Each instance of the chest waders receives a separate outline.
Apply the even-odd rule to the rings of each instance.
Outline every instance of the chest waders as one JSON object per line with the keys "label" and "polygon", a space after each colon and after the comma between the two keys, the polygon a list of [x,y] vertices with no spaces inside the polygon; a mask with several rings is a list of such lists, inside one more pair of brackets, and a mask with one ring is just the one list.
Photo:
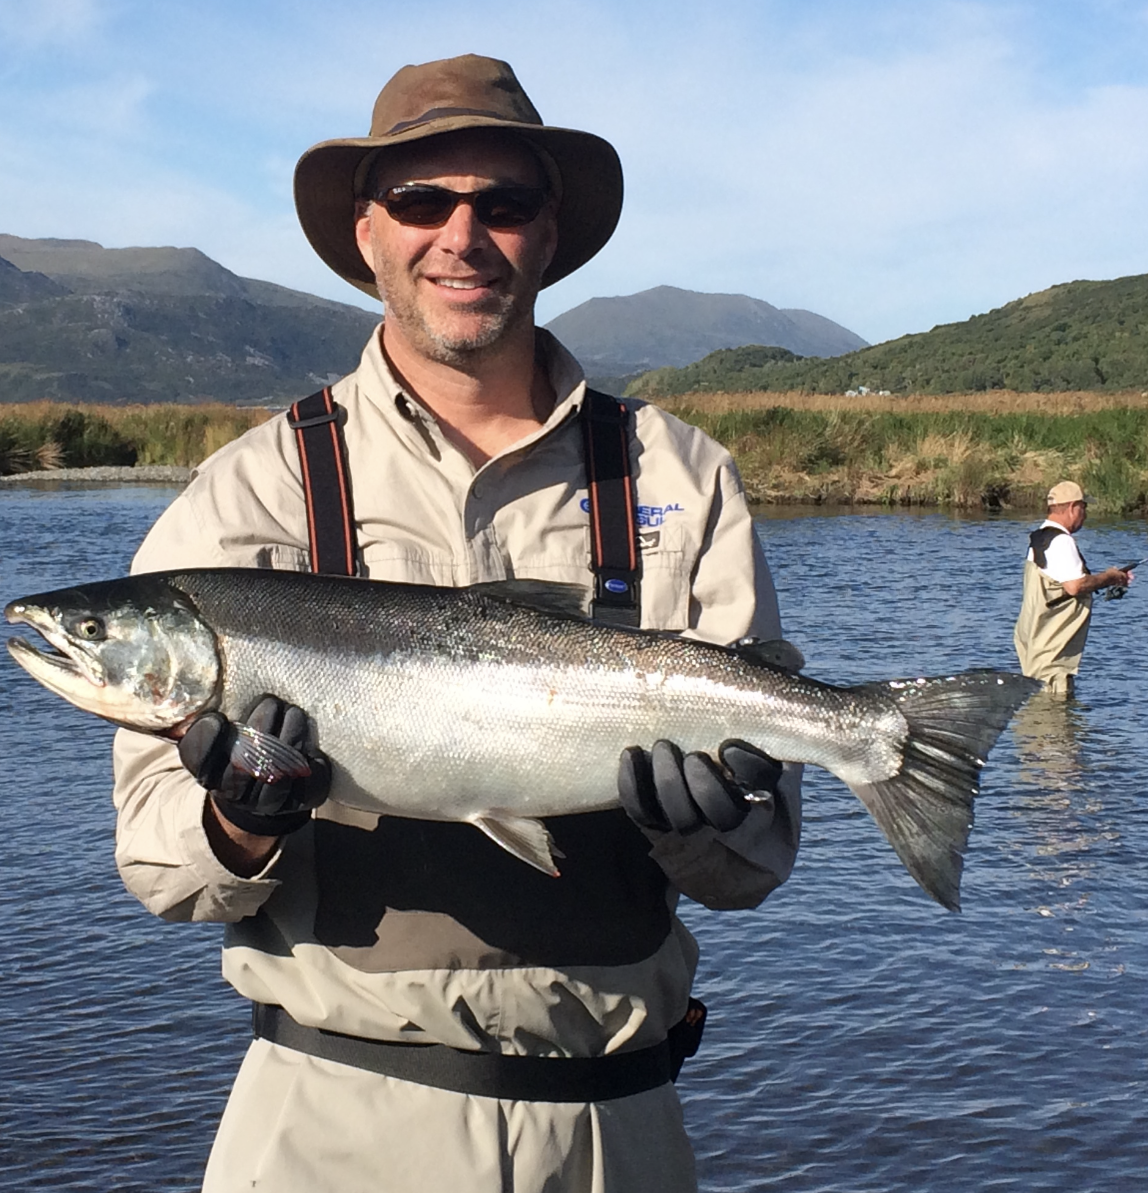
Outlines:
{"label": "chest waders", "polygon": [[[1070,693],[1086,642],[1092,602],[1091,595],[1074,596],[1064,591],[1062,584],[1046,574],[1048,548],[1057,536],[1069,533],[1059,526],[1042,526],[1028,536],[1033,559],[1025,561],[1022,607],[1014,631],[1014,644],[1024,675],[1041,680],[1055,692]],[[1090,574],[1087,565],[1081,556],[1085,574]]]}
{"label": "chest waders", "polygon": [[[408,1044],[351,1036],[298,1024],[281,1006],[253,1003],[253,1034],[296,1051],[403,1080],[472,1095],[524,1101],[590,1103],[634,1095],[676,1080],[684,1059],[697,1053],[706,1017],[705,1005],[691,996],[686,1016],[670,1029],[664,1042],[638,1050],[588,1058],[545,1058],[458,1049],[438,1044]],[[583,449],[587,480],[593,588],[591,615],[600,621],[635,627],[640,625],[641,558],[638,541],[637,504],[630,459],[630,412],[616,398],[588,389],[582,408]],[[360,574],[351,485],[340,409],[327,388],[292,405],[287,419],[296,436],[305,496],[311,572],[355,577]]]}

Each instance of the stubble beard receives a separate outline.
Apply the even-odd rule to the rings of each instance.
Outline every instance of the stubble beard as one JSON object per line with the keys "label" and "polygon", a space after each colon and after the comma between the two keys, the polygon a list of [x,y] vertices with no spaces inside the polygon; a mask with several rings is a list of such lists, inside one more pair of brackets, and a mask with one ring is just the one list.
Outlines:
{"label": "stubble beard", "polygon": [[391,271],[385,263],[377,274],[377,284],[384,303],[386,319],[397,327],[422,356],[433,362],[463,369],[476,365],[496,350],[510,334],[516,331],[525,323],[533,326],[533,296],[519,291],[490,296],[467,314],[468,330],[454,329],[436,324],[433,316],[426,313],[418,301],[407,279],[390,278]]}
{"label": "stubble beard", "polygon": [[476,363],[497,348],[507,335],[531,315],[532,308],[523,312],[514,296],[507,295],[484,304],[478,322],[472,321],[468,331],[452,330],[438,326],[424,313],[417,302],[390,297],[396,292],[381,288],[384,299],[386,318],[399,326],[409,341],[428,359],[437,363],[460,367]]}
{"label": "stubble beard", "polygon": [[376,230],[372,230],[377,288],[384,302],[385,316],[426,360],[465,370],[480,364],[484,358],[494,355],[504,342],[525,325],[533,329],[534,305],[549,258],[539,253],[530,255],[513,275],[506,290],[488,296],[463,316],[465,330],[450,327],[451,314],[425,310],[419,300],[417,275],[389,255]]}

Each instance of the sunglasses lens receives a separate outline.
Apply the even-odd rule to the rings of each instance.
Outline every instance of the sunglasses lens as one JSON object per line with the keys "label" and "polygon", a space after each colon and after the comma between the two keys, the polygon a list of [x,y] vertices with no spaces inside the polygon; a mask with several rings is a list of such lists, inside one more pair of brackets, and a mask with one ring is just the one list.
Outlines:
{"label": "sunglasses lens", "polygon": [[392,218],[403,224],[426,227],[440,226],[448,220],[459,202],[467,198],[473,202],[476,218],[486,227],[497,230],[521,227],[533,221],[538,215],[545,201],[545,192],[539,188],[510,186],[489,188],[469,196],[434,186],[404,185],[390,188],[378,199]]}
{"label": "sunglasses lens", "polygon": [[477,219],[485,226],[496,230],[520,227],[532,222],[538,215],[545,200],[545,192],[538,188],[518,187],[494,187],[478,193],[473,200]]}
{"label": "sunglasses lens", "polygon": [[403,224],[419,226],[435,226],[446,222],[457,203],[458,197],[455,193],[441,188],[410,186],[391,187],[381,198],[381,202],[391,217]]}

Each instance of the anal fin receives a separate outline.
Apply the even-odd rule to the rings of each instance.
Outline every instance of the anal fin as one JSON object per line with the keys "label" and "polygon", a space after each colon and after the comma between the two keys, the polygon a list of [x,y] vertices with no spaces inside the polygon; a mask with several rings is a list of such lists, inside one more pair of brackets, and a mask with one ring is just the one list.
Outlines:
{"label": "anal fin", "polygon": [[556,852],[560,857],[562,853],[555,848],[551,834],[539,819],[516,816],[510,813],[493,810],[484,814],[470,817],[469,821],[501,847],[521,860],[550,876],[557,877],[560,873],[554,860]]}

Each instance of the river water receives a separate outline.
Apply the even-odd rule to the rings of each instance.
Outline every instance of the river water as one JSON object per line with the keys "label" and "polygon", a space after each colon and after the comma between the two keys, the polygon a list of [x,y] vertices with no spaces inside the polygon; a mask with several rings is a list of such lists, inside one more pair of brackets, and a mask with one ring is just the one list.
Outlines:
{"label": "river water", "polygon": [[[1078,700],[1066,705],[1035,697],[1001,739],[986,770],[965,868],[962,915],[947,914],[916,888],[852,794],[822,771],[807,774],[804,841],[794,876],[757,911],[714,914],[689,905],[683,913],[703,945],[699,992],[712,1008],[703,1051],[687,1064],[680,1084],[704,1189],[842,1193],[1129,1190],[1148,1187],[1147,865],[1148,765],[1140,714],[1148,614],[1148,583],[1121,602],[1097,602]],[[158,923],[123,892],[114,869],[108,726],[73,709],[22,675],[4,652],[0,658],[0,792],[6,819],[0,849],[0,1188],[132,1193],[197,1189],[212,1133],[247,1038],[248,1008],[219,978],[218,927]],[[1016,667],[1011,645],[1027,520],[884,512],[829,515],[782,510],[759,521],[779,591],[787,635],[804,649],[808,673],[835,683],[943,672],[974,666]],[[120,575],[147,527],[176,492],[169,488],[0,488],[0,602],[80,580]],[[1141,522],[1090,523],[1078,539],[1097,567],[1148,554]]]}

